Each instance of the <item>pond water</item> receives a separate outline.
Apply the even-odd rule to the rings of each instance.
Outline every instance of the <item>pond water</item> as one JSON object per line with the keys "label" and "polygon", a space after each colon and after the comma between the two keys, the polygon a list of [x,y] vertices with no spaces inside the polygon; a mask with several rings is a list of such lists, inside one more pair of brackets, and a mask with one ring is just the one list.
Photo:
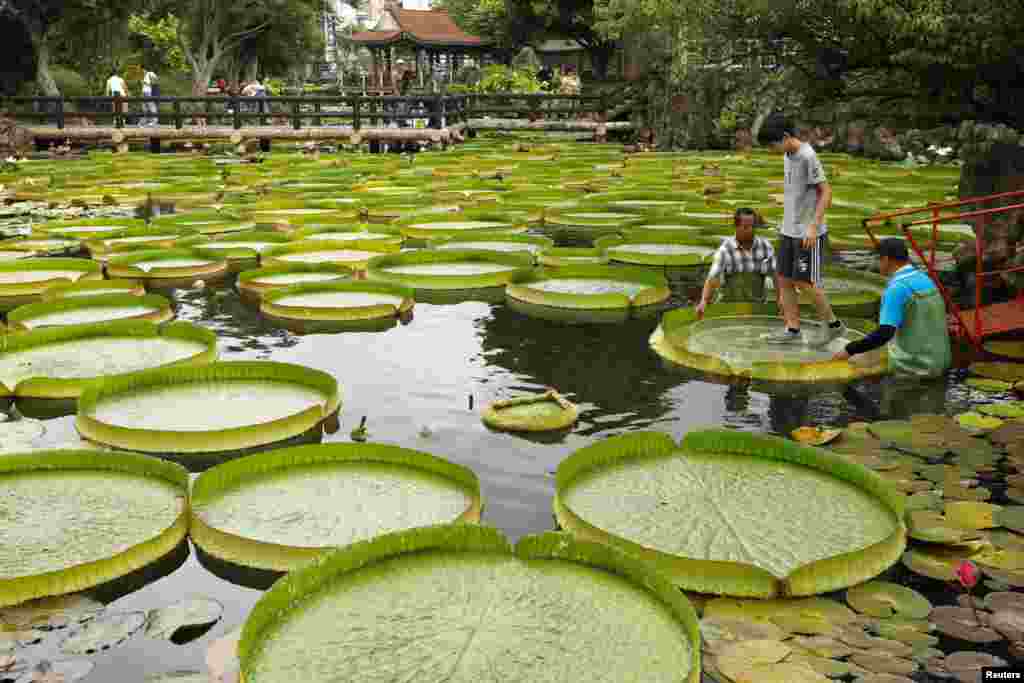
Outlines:
{"label": "pond water", "polygon": [[[698,426],[719,425],[784,434],[804,424],[843,424],[856,419],[876,419],[868,404],[853,403],[836,391],[817,391],[800,396],[771,394],[739,385],[717,384],[681,370],[666,368],[647,345],[656,320],[601,326],[569,326],[523,317],[501,304],[468,303],[440,306],[418,303],[411,323],[378,333],[298,336],[269,324],[231,288],[171,291],[180,319],[196,322],[217,332],[222,359],[270,359],[301,364],[333,374],[343,386],[342,428],[325,441],[347,441],[349,431],[366,415],[370,440],[423,450],[473,468],[480,478],[485,504],[483,522],[499,527],[512,538],[554,528],[551,507],[556,465],[573,451],[609,436],[643,429],[665,431],[677,439]],[[212,641],[239,626],[262,592],[223,580],[201,565],[193,550],[168,559],[170,573],[111,604],[111,611],[145,610],[172,604],[187,596],[208,596],[225,604],[224,617],[205,635],[184,645],[138,636],[104,653],[91,656],[97,667],[85,681],[141,680],[145,675],[180,669],[206,670],[205,653]],[[580,406],[580,420],[573,432],[552,437],[514,435],[489,431],[480,421],[480,410],[488,403],[550,386]],[[950,413],[965,409],[969,393],[952,377],[935,397]],[[75,438],[72,416],[46,421],[48,443],[56,445]],[[42,656],[61,658],[55,647],[62,636],[55,635],[43,645]],[[862,387],[870,400],[874,388]]]}

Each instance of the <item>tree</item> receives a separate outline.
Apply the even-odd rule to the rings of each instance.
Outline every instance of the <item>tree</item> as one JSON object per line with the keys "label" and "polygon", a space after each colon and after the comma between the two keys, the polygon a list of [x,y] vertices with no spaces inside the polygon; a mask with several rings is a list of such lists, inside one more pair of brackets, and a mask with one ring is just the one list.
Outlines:
{"label": "tree", "polygon": [[874,0],[747,0],[741,12],[732,17],[734,29],[761,40],[785,41],[791,48],[783,53],[784,62],[802,73],[808,96],[814,101],[839,101],[874,119],[887,112],[898,112],[905,121],[953,122],[967,115],[1024,127],[1024,114],[1019,105],[1024,93],[1024,36],[1016,29],[1024,19],[1024,4],[1009,0],[964,0],[958,3],[929,0],[902,0],[896,3]]}
{"label": "tree", "polygon": [[[602,0],[558,0],[551,2],[540,0],[506,0],[511,36],[520,44],[527,42],[538,34],[554,34],[575,40],[587,51],[596,77],[603,78],[607,75],[608,66],[617,48],[616,40],[609,33],[597,29],[598,17],[595,8],[600,6]],[[637,2],[633,0],[622,0],[623,4],[636,9]],[[646,0],[641,5],[649,4]]]}
{"label": "tree", "polygon": [[316,22],[321,8],[319,0],[163,0],[154,16],[175,15],[179,20],[177,38],[191,71],[193,80],[193,95],[199,96],[205,94],[208,84],[227,59],[235,64],[261,41],[277,47],[287,46],[288,50],[301,49],[302,45],[296,41],[296,36],[310,36],[309,24]]}
{"label": "tree", "polygon": [[498,50],[510,55],[520,43],[516,41],[505,0],[439,0],[435,5],[446,10],[459,27],[468,33],[483,38]]}
{"label": "tree", "polygon": [[61,94],[51,72],[52,42],[61,23],[90,22],[94,25],[98,23],[124,21],[137,4],[130,0],[0,0],[0,14],[17,21],[25,28],[35,52],[37,86],[43,95],[56,97]]}

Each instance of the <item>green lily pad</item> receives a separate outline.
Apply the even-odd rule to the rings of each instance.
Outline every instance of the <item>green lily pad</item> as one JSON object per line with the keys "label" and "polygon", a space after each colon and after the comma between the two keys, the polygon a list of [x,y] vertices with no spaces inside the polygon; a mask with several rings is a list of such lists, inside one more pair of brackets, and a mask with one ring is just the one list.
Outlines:
{"label": "green lily pad", "polygon": [[[809,595],[854,584],[877,575],[881,569],[856,579],[850,562],[834,573],[816,574],[807,568],[836,555],[856,552],[875,546],[869,554],[879,554],[865,563],[878,568],[895,562],[904,545],[905,527],[886,502],[897,495],[873,473],[848,463],[820,449],[805,447],[788,440],[723,430],[688,433],[679,450],[666,435],[646,432],[616,437],[578,451],[559,465],[555,513],[563,528],[637,552],[666,570],[685,590],[742,596]],[[806,520],[797,526],[782,521],[794,518]],[[682,523],[690,530],[685,534],[677,533]],[[830,473],[846,472],[844,481]],[[740,497],[725,492],[747,491]]]}
{"label": "green lily pad", "polygon": [[998,403],[979,406],[977,410],[984,415],[994,417],[1006,419],[1013,419],[1024,418],[1024,402],[1020,401],[1014,401],[1012,402]]}
{"label": "green lily pad", "polygon": [[153,638],[171,639],[182,628],[201,626],[214,623],[219,620],[223,611],[223,606],[217,601],[204,598],[193,598],[176,603],[170,606],[150,611],[146,618],[145,625],[145,636]]}
{"label": "green lily pad", "polygon": [[[600,545],[576,541],[564,533],[523,538],[512,552],[498,531],[472,525],[449,525],[402,532],[351,545],[281,579],[261,598],[247,619],[238,650],[245,681],[253,683],[299,679],[313,683],[341,680],[393,680],[396,675],[425,680],[475,681],[499,678],[519,681],[634,680],[697,683],[700,676],[699,629],[695,613],[683,595],[639,561]],[[587,628],[566,628],[566,623],[585,624]],[[337,642],[352,643],[339,649]]]}
{"label": "green lily pad", "polygon": [[1012,390],[1012,383],[1004,381],[984,378],[973,377],[967,379],[965,382],[966,385],[977,390],[990,393],[1004,393]]}
{"label": "green lily pad", "polygon": [[896,616],[913,619],[922,619],[927,617],[933,607],[926,598],[912,589],[885,581],[872,581],[848,589],[846,598],[849,604],[863,614],[885,618]]}
{"label": "green lily pad", "polygon": [[980,362],[971,364],[968,369],[970,374],[978,377],[997,380],[1002,382],[1015,383],[1020,381],[1024,381],[1024,363],[994,362]]}
{"label": "green lily pad", "polygon": [[1024,506],[1004,506],[994,514],[994,520],[998,525],[1020,533],[1024,533]]}
{"label": "green lily pad", "polygon": [[986,416],[976,412],[967,412],[961,414],[956,417],[958,423],[966,429],[981,433],[994,430],[1003,425],[1003,420],[995,417]]}
{"label": "green lily pad", "polygon": [[62,652],[78,655],[94,654],[120,644],[142,629],[146,622],[146,615],[142,612],[127,612],[106,614],[87,623],[80,631],[69,636],[62,642],[61,647]]}

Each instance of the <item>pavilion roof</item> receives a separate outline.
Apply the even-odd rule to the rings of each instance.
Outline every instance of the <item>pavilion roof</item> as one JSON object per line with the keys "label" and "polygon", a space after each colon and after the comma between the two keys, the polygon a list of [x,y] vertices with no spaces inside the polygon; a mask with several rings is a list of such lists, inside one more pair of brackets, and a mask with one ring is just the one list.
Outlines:
{"label": "pavilion roof", "polygon": [[445,9],[415,10],[393,7],[386,10],[394,18],[399,30],[373,30],[354,33],[350,38],[352,42],[368,46],[384,46],[407,40],[422,46],[437,47],[480,47],[486,45],[483,39],[466,33],[459,28]]}

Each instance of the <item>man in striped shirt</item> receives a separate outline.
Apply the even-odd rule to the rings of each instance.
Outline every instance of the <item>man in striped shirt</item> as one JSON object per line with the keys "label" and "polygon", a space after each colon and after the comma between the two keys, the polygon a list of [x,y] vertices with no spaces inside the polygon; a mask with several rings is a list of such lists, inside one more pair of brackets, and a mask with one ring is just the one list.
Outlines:
{"label": "man in striped shirt", "polygon": [[701,298],[695,309],[698,319],[702,319],[706,308],[725,280],[728,285],[737,285],[741,279],[751,286],[730,286],[732,298],[756,301],[764,298],[764,278],[776,276],[776,260],[772,246],[768,241],[754,235],[758,216],[751,208],[742,207],[735,212],[734,220],[736,235],[725,240],[714,255],[713,262],[704,286]]}

